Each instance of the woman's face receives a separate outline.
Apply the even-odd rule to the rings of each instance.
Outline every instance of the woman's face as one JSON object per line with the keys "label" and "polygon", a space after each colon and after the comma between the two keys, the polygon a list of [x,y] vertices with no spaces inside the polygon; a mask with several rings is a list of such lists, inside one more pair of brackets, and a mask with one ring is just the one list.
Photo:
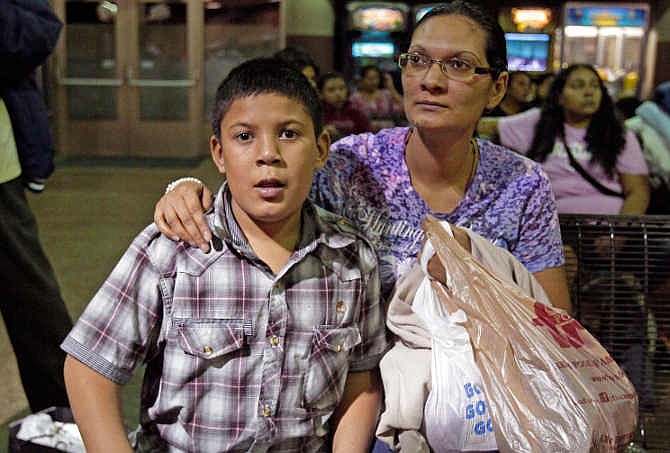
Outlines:
{"label": "woman's face", "polygon": [[374,69],[371,69],[366,71],[364,76],[361,78],[359,86],[361,90],[369,92],[375,91],[379,87],[380,79],[380,75],[378,71]]}
{"label": "woman's face", "polygon": [[[402,79],[405,112],[409,122],[421,129],[464,130],[473,130],[485,108],[490,109],[496,106],[504,96],[508,73],[503,73],[495,82],[489,74],[474,74],[470,80],[464,81],[451,80],[442,72],[438,64],[432,64],[427,70],[415,72],[403,70]],[[443,15],[430,18],[415,31],[408,51],[422,54],[434,59],[445,60],[456,57],[478,67],[490,67],[486,57],[486,47],[487,33],[472,19],[459,15]]]}
{"label": "woman's face", "polygon": [[571,72],[567,79],[559,98],[559,105],[562,106],[566,119],[569,123],[583,121],[593,116],[598,110],[600,106],[602,95],[598,76],[592,71],[586,68],[578,68]]}
{"label": "woman's face", "polygon": [[327,104],[339,109],[343,107],[347,100],[347,87],[345,81],[339,77],[335,77],[324,82],[321,92],[322,99]]}

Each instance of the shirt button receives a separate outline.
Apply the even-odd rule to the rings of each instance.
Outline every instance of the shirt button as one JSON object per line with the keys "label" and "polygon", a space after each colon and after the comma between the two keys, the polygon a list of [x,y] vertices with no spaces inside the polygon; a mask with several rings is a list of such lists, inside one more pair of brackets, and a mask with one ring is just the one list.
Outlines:
{"label": "shirt button", "polygon": [[274,347],[278,346],[280,342],[279,338],[276,336],[272,336],[269,341],[271,346]]}
{"label": "shirt button", "polygon": [[343,346],[342,344],[338,344],[337,346],[336,344],[336,352],[341,352],[343,350]]}
{"label": "shirt button", "polygon": [[213,350],[211,346],[206,346],[203,348],[203,352],[207,355],[208,355],[212,354]]}
{"label": "shirt button", "polygon": [[265,406],[262,411],[262,415],[265,417],[269,417],[271,415],[271,411],[270,407],[266,406]]}

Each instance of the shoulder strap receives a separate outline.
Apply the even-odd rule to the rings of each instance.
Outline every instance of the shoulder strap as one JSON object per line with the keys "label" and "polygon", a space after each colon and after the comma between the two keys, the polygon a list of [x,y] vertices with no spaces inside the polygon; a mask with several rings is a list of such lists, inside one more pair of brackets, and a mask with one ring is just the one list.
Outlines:
{"label": "shoulder strap", "polygon": [[569,146],[564,141],[564,146],[570,162],[571,166],[588,182],[595,188],[600,192],[606,195],[619,197],[624,199],[624,193],[615,191],[603,185],[587,172],[577,161],[572,154]]}

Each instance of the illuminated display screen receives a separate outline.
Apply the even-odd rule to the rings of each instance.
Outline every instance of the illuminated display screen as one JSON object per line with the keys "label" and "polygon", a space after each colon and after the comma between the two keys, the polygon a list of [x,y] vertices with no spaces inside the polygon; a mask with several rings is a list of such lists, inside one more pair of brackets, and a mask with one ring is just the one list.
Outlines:
{"label": "illuminated display screen", "polygon": [[352,45],[352,57],[367,57],[384,58],[393,57],[395,52],[395,45],[391,42],[354,42]]}
{"label": "illuminated display screen", "polygon": [[629,27],[645,27],[647,20],[647,10],[643,8],[633,8],[612,6],[614,7],[571,7],[567,9],[566,20],[566,25],[597,26],[620,27],[626,26]]}
{"label": "illuminated display screen", "polygon": [[508,69],[515,71],[546,71],[549,55],[550,35],[544,34],[505,33],[508,62]]}
{"label": "illuminated display screen", "polygon": [[377,7],[362,7],[355,10],[352,15],[352,28],[359,30],[369,30],[386,31],[391,32],[404,30],[406,25],[405,15],[401,10],[393,8]]}

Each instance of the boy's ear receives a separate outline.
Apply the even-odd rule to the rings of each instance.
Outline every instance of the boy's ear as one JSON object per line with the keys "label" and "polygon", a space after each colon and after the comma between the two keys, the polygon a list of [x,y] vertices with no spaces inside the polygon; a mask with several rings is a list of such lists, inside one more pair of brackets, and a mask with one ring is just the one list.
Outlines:
{"label": "boy's ear", "polygon": [[505,95],[507,90],[509,79],[509,74],[507,71],[503,71],[493,83],[489,95],[489,100],[486,106],[486,110],[492,110],[501,102]]}
{"label": "boy's ear", "polygon": [[225,174],[225,169],[223,157],[222,152],[222,146],[220,142],[214,134],[210,138],[210,150],[213,161],[221,174]]}
{"label": "boy's ear", "polygon": [[315,168],[322,168],[325,164],[327,160],[329,152],[329,148],[331,143],[331,139],[329,133],[324,129],[319,135],[316,141],[317,154],[315,164]]}

